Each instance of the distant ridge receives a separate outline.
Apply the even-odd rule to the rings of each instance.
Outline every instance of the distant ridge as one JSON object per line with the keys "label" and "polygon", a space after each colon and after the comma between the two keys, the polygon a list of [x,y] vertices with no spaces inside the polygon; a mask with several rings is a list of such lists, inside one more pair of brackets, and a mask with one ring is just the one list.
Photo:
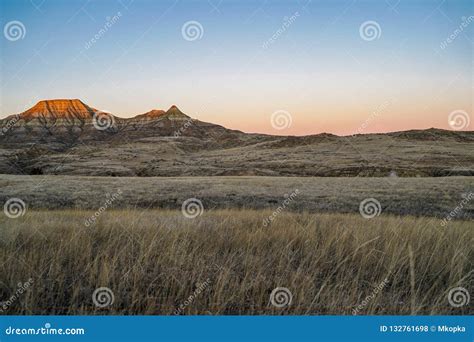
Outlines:
{"label": "distant ridge", "polygon": [[172,105],[166,112],[166,115],[177,118],[189,118],[189,116],[188,116],[181,111],[176,105]]}
{"label": "distant ridge", "polygon": [[154,109],[150,111],[143,114],[138,114],[140,115],[135,116],[135,119],[152,119],[157,118],[165,114],[166,112],[163,110],[158,110]]}
{"label": "distant ridge", "polygon": [[[303,136],[281,136],[247,133],[191,118],[174,105],[166,110],[155,109],[131,118],[121,118],[94,108],[77,99],[42,100],[31,108],[20,114],[10,116],[0,121],[0,173],[15,174],[51,174],[97,176],[167,176],[294,176],[317,177],[385,177],[396,186],[396,177],[429,177],[474,176],[474,131],[451,131],[432,128],[425,130],[413,130],[398,132],[341,136],[325,133]],[[458,189],[465,193],[469,189]]]}
{"label": "distant ridge", "polygon": [[[191,120],[214,126],[223,127],[215,124],[198,121],[183,113],[176,105],[172,105],[168,110],[154,109],[142,114],[127,118],[122,118],[109,113],[94,108],[86,104],[79,99],[51,99],[49,100],[42,100],[29,109],[21,113],[8,116],[4,119],[0,119],[0,127],[5,126],[7,122],[13,118],[15,122],[28,122],[36,119],[42,122],[48,122],[52,121],[58,124],[66,124],[69,122],[77,120],[84,124],[90,122],[94,119],[94,114],[101,113],[105,113],[126,126],[127,121],[132,124],[138,121],[151,121],[167,119],[173,121]],[[441,136],[456,137],[465,133],[469,136],[472,131],[454,131],[436,128],[430,128],[428,129],[416,129],[383,133],[363,133],[355,135],[387,135],[395,137],[401,137],[413,139],[430,140],[436,140],[436,138]],[[293,138],[308,141],[312,141],[317,137],[318,139],[329,138],[339,136],[329,133],[321,133],[302,136],[288,136],[290,146],[294,142]],[[268,134],[250,133],[245,133],[256,135],[265,136]],[[229,129],[229,131],[238,132],[238,131]]]}
{"label": "distant ridge", "polygon": [[151,120],[153,119],[166,117],[171,118],[189,118],[189,116],[188,116],[181,111],[176,105],[173,105],[166,111],[158,109],[154,109],[150,111],[143,114],[140,114],[134,117],[128,119],[138,119]]}
{"label": "distant ridge", "polygon": [[48,146],[48,148],[62,149],[82,142],[89,143],[90,141],[99,142],[114,140],[120,141],[130,139],[135,140],[148,137],[194,137],[206,141],[212,141],[219,137],[221,145],[229,145],[237,143],[244,134],[238,131],[227,129],[221,126],[192,119],[181,111],[177,106],[173,105],[167,110],[154,109],[148,112],[129,118],[120,118],[106,111],[102,111],[94,108],[77,99],[55,99],[40,101],[31,108],[19,114],[12,115],[0,121],[0,142],[12,145],[22,144]]}

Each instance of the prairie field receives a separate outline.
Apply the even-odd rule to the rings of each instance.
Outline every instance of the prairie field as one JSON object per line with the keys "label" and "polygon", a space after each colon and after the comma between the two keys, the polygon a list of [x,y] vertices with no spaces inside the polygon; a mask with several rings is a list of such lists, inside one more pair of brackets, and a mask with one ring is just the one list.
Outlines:
{"label": "prairie field", "polygon": [[96,210],[103,206],[107,199],[113,197],[113,202],[107,207],[117,209],[146,209],[159,208],[180,210],[183,202],[190,198],[196,198],[202,202],[204,209],[261,209],[276,210],[290,195],[295,194],[284,210],[317,213],[327,212],[359,214],[359,205],[364,199],[373,198],[379,202],[381,214],[423,216],[444,218],[464,201],[462,209],[456,212],[456,219],[474,219],[474,201],[466,200],[466,196],[473,196],[474,178],[461,176],[451,177],[264,177],[256,176],[198,177],[100,177],[49,175],[0,175],[0,203],[13,197],[23,200],[29,209],[87,209]]}
{"label": "prairie field", "polygon": [[[29,209],[24,215],[14,219],[0,216],[0,298],[10,298],[0,306],[2,314],[148,314],[181,315],[248,314],[252,315],[389,314],[440,314],[457,315],[474,313],[472,304],[456,307],[448,302],[449,289],[459,287],[469,288],[473,282],[473,231],[471,221],[453,220],[445,227],[440,226],[438,218],[384,215],[368,219],[358,214],[320,213],[281,211],[270,222],[266,219],[273,214],[272,210],[230,209],[205,210],[192,217],[186,217],[178,210],[155,209],[135,210],[109,208],[96,215],[94,210],[69,209],[55,210]],[[103,297],[97,298],[95,290],[108,288]],[[272,297],[277,287],[286,289],[276,297]],[[93,223],[85,224],[92,215],[96,217]]]}

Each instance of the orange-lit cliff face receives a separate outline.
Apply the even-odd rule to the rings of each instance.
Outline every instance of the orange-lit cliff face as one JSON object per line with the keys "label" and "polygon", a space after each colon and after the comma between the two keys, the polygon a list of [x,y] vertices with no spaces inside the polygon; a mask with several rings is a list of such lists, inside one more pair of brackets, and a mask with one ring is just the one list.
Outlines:
{"label": "orange-lit cliff face", "polygon": [[133,119],[154,119],[159,118],[165,116],[169,117],[178,116],[182,116],[187,117],[187,115],[182,112],[176,105],[172,105],[167,111],[155,109],[152,110],[143,114],[138,115],[132,118]]}
{"label": "orange-lit cliff face", "polygon": [[33,107],[22,113],[21,117],[26,120],[38,118],[58,119],[65,118],[75,118],[83,120],[92,118],[96,110],[88,106],[78,99],[57,99],[53,100],[44,100],[39,102]]}
{"label": "orange-lit cliff face", "polygon": [[[38,118],[51,119],[72,119],[76,118],[82,120],[92,119],[95,113],[101,112],[96,109],[87,105],[78,99],[54,99],[50,100],[43,100],[39,102],[31,108],[20,114],[21,118],[27,121]],[[188,117],[176,105],[172,105],[167,111],[156,109],[150,111],[136,116],[129,119],[156,119],[164,116],[169,117]]]}
{"label": "orange-lit cliff face", "polygon": [[143,114],[138,115],[134,118],[139,119],[152,119],[160,117],[166,113],[165,111],[161,110],[154,110],[156,109],[152,110]]}

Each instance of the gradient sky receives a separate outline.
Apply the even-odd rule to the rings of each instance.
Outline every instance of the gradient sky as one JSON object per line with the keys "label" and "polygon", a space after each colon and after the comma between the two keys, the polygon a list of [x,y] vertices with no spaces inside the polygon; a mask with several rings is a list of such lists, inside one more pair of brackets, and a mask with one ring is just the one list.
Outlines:
{"label": "gradient sky", "polygon": [[[14,20],[20,21],[26,28],[25,38],[14,41],[1,37],[1,69],[0,118],[23,111],[42,99],[79,98],[91,106],[125,118],[154,109],[166,109],[173,104],[192,117],[248,132],[299,135],[326,132],[341,134],[380,132],[434,127],[448,129],[448,115],[455,110],[462,110],[473,116],[473,64],[474,20],[443,49],[439,46],[466,20],[474,14],[472,1],[465,0],[291,1],[164,1],[116,0],[77,1],[37,0],[1,0],[0,27]],[[380,38],[370,41],[362,39],[358,28],[368,20],[377,22],[381,29]],[[192,41],[183,39],[182,25],[191,20],[199,22],[203,27],[202,38]],[[292,117],[291,127],[276,130],[271,123],[272,112],[286,110]],[[122,16],[89,49],[84,47],[118,11]],[[285,20],[297,13],[297,17],[283,33],[277,34]],[[276,40],[263,46],[276,33]],[[463,129],[472,130],[472,123]]]}

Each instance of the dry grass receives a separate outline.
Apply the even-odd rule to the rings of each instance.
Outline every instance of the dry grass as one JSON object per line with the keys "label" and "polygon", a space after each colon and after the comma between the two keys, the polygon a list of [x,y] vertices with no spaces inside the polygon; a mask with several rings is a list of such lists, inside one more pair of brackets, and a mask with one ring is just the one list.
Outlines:
{"label": "dry grass", "polygon": [[[291,194],[298,188],[298,195],[287,208],[292,211],[352,213],[359,214],[359,206],[361,201],[368,198],[376,198],[381,204],[383,214],[400,215],[446,217],[474,190],[474,177],[401,178],[379,177],[193,177],[94,177],[72,176],[32,176],[0,175],[0,204],[13,197],[21,198],[30,209],[91,209],[95,211],[105,203],[108,194],[122,193],[112,204],[113,209],[160,208],[180,210],[183,200],[194,197],[200,199],[206,209],[265,209],[274,210],[286,199],[285,195]],[[456,214],[457,219],[474,219],[474,201],[466,203]]]}
{"label": "dry grass", "polygon": [[[381,216],[370,221],[358,215],[332,214],[281,213],[269,227],[263,227],[263,221],[271,211],[233,210],[207,211],[196,219],[185,219],[179,211],[140,210],[105,211],[94,226],[85,228],[84,221],[94,212],[77,210],[47,211],[31,211],[16,219],[0,218],[1,235],[0,246],[0,298],[9,298],[16,289],[18,283],[33,278],[33,284],[4,311],[8,314],[172,314],[199,286],[203,290],[182,310],[182,314],[349,314],[387,278],[387,284],[360,310],[359,314],[472,314],[472,306],[454,308],[448,304],[447,295],[450,288],[457,286],[469,287],[473,280],[472,261],[473,230],[468,221],[451,222],[447,228],[441,228],[437,219]],[[269,301],[271,291],[277,286],[290,288],[294,301],[286,308],[275,308]],[[107,308],[96,308],[92,301],[93,290],[103,286],[113,289],[115,302]]]}

